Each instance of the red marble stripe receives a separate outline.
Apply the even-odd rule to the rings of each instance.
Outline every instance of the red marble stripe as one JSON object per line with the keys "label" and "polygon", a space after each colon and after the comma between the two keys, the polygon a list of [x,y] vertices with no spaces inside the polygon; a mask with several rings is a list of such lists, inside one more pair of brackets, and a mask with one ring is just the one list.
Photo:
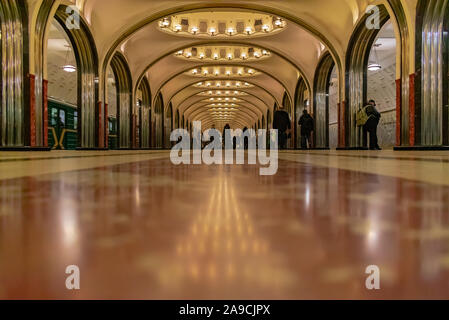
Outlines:
{"label": "red marble stripe", "polygon": [[109,104],[105,103],[104,108],[104,112],[105,116],[104,119],[104,146],[106,149],[109,148],[109,132],[108,115],[108,105]]}
{"label": "red marble stripe", "polygon": [[415,146],[416,143],[415,138],[416,130],[415,115],[416,111],[415,90],[415,82],[416,74],[411,74],[409,80],[410,95],[409,98],[409,119],[410,125],[409,123],[410,133],[410,146]]}
{"label": "red marble stripe", "polygon": [[104,148],[104,132],[103,128],[102,111],[102,103],[100,100],[97,104],[97,108],[98,120],[97,124],[98,128],[97,135],[98,133],[98,147],[100,148]]}
{"label": "red marble stripe", "polygon": [[29,86],[30,92],[29,97],[30,101],[29,104],[29,123],[30,147],[35,147],[36,145],[36,105],[35,84],[35,79],[36,79],[35,75],[31,74],[29,74]]}
{"label": "red marble stripe", "polygon": [[48,147],[48,80],[43,79],[43,131],[44,143],[44,147]]}
{"label": "red marble stripe", "polygon": [[396,145],[399,146],[402,144],[401,130],[402,100],[402,79],[397,79],[396,82]]}
{"label": "red marble stripe", "polygon": [[338,125],[339,135],[339,146],[340,148],[344,148],[346,145],[346,139],[345,134],[346,130],[345,121],[345,111],[346,103],[347,102],[343,101],[342,102],[338,104],[339,121]]}

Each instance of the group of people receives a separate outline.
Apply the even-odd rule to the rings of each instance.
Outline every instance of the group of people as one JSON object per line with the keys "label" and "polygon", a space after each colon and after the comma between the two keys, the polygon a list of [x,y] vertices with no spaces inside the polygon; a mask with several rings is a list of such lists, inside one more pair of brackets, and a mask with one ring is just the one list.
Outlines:
{"label": "group of people", "polygon": [[[288,139],[292,138],[291,137],[291,121],[288,112],[284,110],[284,106],[281,106],[274,114],[273,129],[278,130],[278,145],[281,150],[287,149]],[[314,130],[314,121],[313,117],[309,114],[307,110],[304,110],[298,124],[301,126],[301,149],[308,149],[312,147],[311,138],[312,133]]]}
{"label": "group of people", "polygon": [[[365,136],[369,134],[369,146],[370,150],[382,150],[378,143],[377,130],[381,117],[381,115],[376,108],[376,103],[374,100],[370,100],[368,104],[358,112],[358,118],[360,113],[362,114],[360,123],[356,123],[363,127]],[[292,135],[292,126],[289,114],[285,111],[284,106],[281,106],[274,114],[273,125],[273,129],[278,130],[278,143],[279,149],[284,150],[288,148],[288,141]],[[301,128],[301,149],[308,149],[312,148],[312,142],[311,138],[315,127],[314,118],[309,114],[307,110],[304,110],[302,115],[299,120],[298,124]],[[230,134],[229,130],[231,129],[230,125],[226,124],[223,131],[223,147],[225,147],[226,136]],[[233,148],[236,149],[236,137],[233,140]],[[248,142],[245,138],[245,149],[248,149]],[[249,128],[244,128],[242,133],[245,133]],[[214,125],[212,130],[216,130]],[[213,140],[212,136],[211,143]]]}
{"label": "group of people", "polygon": [[[368,104],[363,109],[359,110],[364,113],[365,119],[361,125],[363,128],[365,135],[369,133],[369,146],[370,150],[382,150],[378,143],[377,129],[381,118],[381,115],[376,108],[376,103],[374,100],[370,100]],[[283,150],[287,149],[288,139],[291,138],[291,129],[292,129],[290,117],[287,111],[284,110],[284,106],[282,106],[274,113],[273,129],[278,129],[278,136],[279,148]],[[311,137],[314,130],[314,120],[307,110],[304,110],[302,115],[299,120],[298,124],[301,128],[301,149],[308,149],[312,147]]]}

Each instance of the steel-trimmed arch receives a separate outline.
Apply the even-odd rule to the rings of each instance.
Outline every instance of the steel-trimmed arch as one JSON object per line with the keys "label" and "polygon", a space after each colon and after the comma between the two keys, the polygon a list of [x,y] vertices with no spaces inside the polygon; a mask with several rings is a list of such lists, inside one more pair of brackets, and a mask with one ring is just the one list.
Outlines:
{"label": "steel-trimmed arch", "polygon": [[119,140],[119,149],[127,149],[132,147],[133,128],[132,123],[133,114],[132,113],[133,108],[132,95],[132,76],[126,60],[122,53],[117,51],[113,57],[110,64],[116,80],[117,100],[117,129]]}
{"label": "steel-trimmed arch", "polygon": [[[148,70],[158,62],[167,57],[172,55],[177,52],[188,48],[196,46],[217,45],[235,45],[256,46],[270,51],[289,63],[297,70],[301,77],[305,79],[309,91],[311,88],[309,80],[305,75],[305,73],[301,70],[303,69],[291,60],[291,59],[280,53],[274,48],[270,48],[261,46],[257,44],[250,42],[242,42],[230,40],[228,42],[221,40],[217,41],[209,40],[207,41],[197,41],[188,45],[185,45],[169,52],[159,57],[149,64],[139,76],[138,81],[148,72]],[[204,65],[213,65],[218,63],[209,62]],[[223,62],[221,64],[228,64]],[[279,82],[276,78],[275,81]]]}
{"label": "steel-trimmed arch", "polygon": [[[245,92],[248,96],[251,96],[259,101],[261,101],[263,105],[265,105],[268,109],[269,107],[269,105],[264,101],[255,95],[251,93]],[[189,99],[193,97],[198,95],[198,92],[187,97],[178,104],[178,107],[184,103]],[[257,107],[262,114],[264,111],[258,107]],[[201,98],[205,99],[208,97],[203,97]],[[237,98],[240,99],[240,97]]]}
{"label": "steel-trimmed arch", "polygon": [[[192,69],[203,67],[219,65],[221,65],[222,64],[216,64],[210,63],[212,64],[200,64],[186,68],[174,75],[173,75],[167,79],[159,86],[158,90],[156,90],[157,93],[162,91],[163,87],[168,83],[177,77],[183,74]],[[276,79],[266,72],[255,67],[251,67],[251,69],[253,69],[258,72],[262,73],[266,75],[280,83],[284,88],[286,93],[290,100],[292,103],[292,99],[290,93],[286,88],[287,88],[286,84],[281,82],[281,81]],[[239,64],[235,63],[236,64],[230,63],[225,63],[221,66],[231,66],[240,67],[243,65]],[[204,78],[203,77],[199,78],[204,80]],[[242,77],[243,80],[246,77]],[[275,99],[273,100],[277,101],[279,100]],[[273,96],[272,94],[269,95]]]}

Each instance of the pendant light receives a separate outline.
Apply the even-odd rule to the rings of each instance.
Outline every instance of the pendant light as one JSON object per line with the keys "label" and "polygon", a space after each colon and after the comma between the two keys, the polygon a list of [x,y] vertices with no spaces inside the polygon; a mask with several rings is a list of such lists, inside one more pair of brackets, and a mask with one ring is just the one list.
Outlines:
{"label": "pendant light", "polygon": [[378,71],[382,69],[382,66],[378,63],[379,61],[377,52],[377,48],[381,46],[381,44],[379,43],[375,43],[373,47],[375,58],[375,62],[373,62],[369,63],[368,68],[368,70],[373,72]]}
{"label": "pendant light", "polygon": [[76,67],[68,63],[69,59],[70,47],[69,45],[66,45],[67,50],[66,55],[64,66],[61,68],[66,72],[71,73],[76,72]]}

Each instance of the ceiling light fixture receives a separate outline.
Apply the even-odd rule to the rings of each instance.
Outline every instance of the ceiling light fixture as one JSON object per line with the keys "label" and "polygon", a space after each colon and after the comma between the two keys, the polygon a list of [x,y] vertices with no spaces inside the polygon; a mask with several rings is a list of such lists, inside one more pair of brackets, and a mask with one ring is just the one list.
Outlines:
{"label": "ceiling light fixture", "polygon": [[72,65],[65,65],[64,67],[63,65],[63,70],[66,72],[71,73],[76,72],[76,67]]}

